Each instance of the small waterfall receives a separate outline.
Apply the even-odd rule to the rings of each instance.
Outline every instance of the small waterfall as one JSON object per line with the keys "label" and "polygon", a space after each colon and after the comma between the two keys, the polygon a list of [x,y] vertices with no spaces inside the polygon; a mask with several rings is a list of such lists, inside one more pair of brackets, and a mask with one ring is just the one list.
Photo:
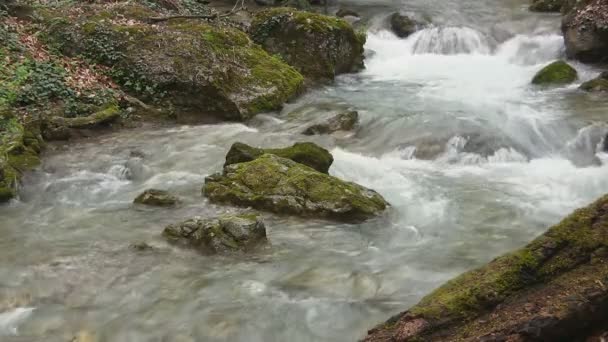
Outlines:
{"label": "small waterfall", "polygon": [[556,34],[548,34],[546,35],[517,35],[506,41],[499,46],[495,54],[506,59],[511,63],[523,65],[533,65],[546,62],[556,58],[562,54],[564,49],[563,36]]}
{"label": "small waterfall", "polygon": [[493,48],[489,38],[479,31],[466,27],[433,27],[418,31],[408,38],[412,54],[437,54],[444,55],[467,54],[489,54]]}

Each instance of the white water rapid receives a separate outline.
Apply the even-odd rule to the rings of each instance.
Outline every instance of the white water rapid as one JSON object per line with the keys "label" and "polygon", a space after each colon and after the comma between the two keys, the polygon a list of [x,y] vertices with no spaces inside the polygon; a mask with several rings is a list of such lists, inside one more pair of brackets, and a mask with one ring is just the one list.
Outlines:
{"label": "white water rapid", "polygon": [[[103,342],[218,341],[266,342],[357,341],[372,326],[411,305],[447,279],[524,244],[575,209],[608,192],[608,155],[603,151],[608,100],[578,91],[576,85],[596,75],[598,70],[573,62],[581,79],[572,86],[544,89],[529,85],[534,73],[549,62],[563,56],[563,43],[559,30],[559,16],[531,14],[526,9],[527,1],[422,0],[407,2],[343,3],[365,10],[375,6],[382,9],[374,22],[381,23],[390,12],[401,9],[430,15],[434,25],[402,40],[376,24],[368,31],[366,68],[362,73],[338,77],[336,84],[309,92],[279,113],[260,114],[249,123],[174,127],[145,127],[48,148],[42,168],[26,176],[20,199],[0,208],[0,340],[10,342],[64,342],[85,329]],[[330,149],[336,160],[329,172],[377,190],[393,205],[385,217],[354,225],[265,214],[271,246],[263,252],[245,256],[207,257],[166,244],[159,234],[165,225],[196,216],[210,215],[236,209],[209,204],[199,193],[205,176],[219,170],[229,146],[236,141],[271,147],[311,140]],[[312,137],[299,134],[311,119],[346,108],[359,111],[361,122],[356,132]],[[131,200],[146,188],[168,188],[184,199],[184,206],[167,210],[134,208]],[[128,245],[144,240],[155,249],[137,253]]]}

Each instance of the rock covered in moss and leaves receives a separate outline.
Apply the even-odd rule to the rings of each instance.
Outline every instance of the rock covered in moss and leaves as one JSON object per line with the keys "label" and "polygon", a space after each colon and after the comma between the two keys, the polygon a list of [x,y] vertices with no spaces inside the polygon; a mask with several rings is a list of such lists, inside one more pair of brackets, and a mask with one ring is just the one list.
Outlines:
{"label": "rock covered in moss and leaves", "polygon": [[224,168],[223,173],[210,176],[206,178],[203,190],[205,196],[215,203],[223,203],[269,211],[281,214],[288,214],[313,217],[321,217],[350,222],[359,222],[381,214],[389,204],[376,192],[354,183],[344,181],[332,176],[322,173],[302,164],[271,154],[265,154],[252,161],[229,165]]}
{"label": "rock covered in moss and leaves", "polygon": [[539,12],[560,12],[561,9],[564,3],[564,0],[534,0],[530,6],[530,10],[532,11]]}
{"label": "rock covered in moss and leaves", "polygon": [[83,9],[82,15],[69,21],[65,20],[60,12],[47,10],[40,15],[48,26],[47,40],[58,46],[65,55],[72,56],[77,55],[110,67],[113,78],[126,89],[145,100],[154,101],[165,106],[166,111],[176,114],[179,120],[186,122],[201,122],[213,117],[231,120],[244,120],[260,112],[279,108],[286,101],[298,93],[304,78],[294,69],[278,58],[269,55],[252,41],[241,31],[225,25],[212,25],[200,20],[173,19],[151,25],[148,18],[159,15],[144,6],[125,4],[108,9],[91,4]]}
{"label": "rock covered in moss and leaves", "polygon": [[559,85],[568,84],[574,82],[577,78],[577,71],[567,63],[564,61],[560,60],[552,63],[546,66],[539,71],[533,78],[532,83],[538,85]]}
{"label": "rock covered in moss and leaves", "polygon": [[581,84],[580,89],[589,92],[608,92],[608,72],[603,72],[597,77]]}
{"label": "rock covered in moss and leaves", "polygon": [[420,29],[424,25],[406,15],[402,14],[398,12],[394,12],[389,18],[390,25],[391,29],[397,36],[401,38],[405,38],[409,36]]}
{"label": "rock covered in moss and leaves", "polygon": [[232,145],[226,156],[226,161],[224,166],[251,161],[267,153],[272,154],[295,161],[323,173],[328,173],[330,167],[333,162],[333,156],[325,149],[311,142],[297,143],[291,146],[283,148],[271,148],[265,149],[253,147],[243,143],[237,142]]}
{"label": "rock covered in moss and leaves", "polygon": [[353,129],[356,125],[358,121],[359,116],[357,111],[350,110],[345,112],[339,113],[332,117],[319,123],[314,124],[306,128],[302,133],[305,135],[315,135],[328,134],[333,133],[339,131],[348,131]]}
{"label": "rock covered in moss and leaves", "polygon": [[6,202],[17,195],[17,188],[23,173],[40,165],[40,161],[39,154],[42,148],[43,143],[39,133],[33,127],[25,126],[21,123],[8,111],[0,109],[0,202]]}
{"label": "rock covered in moss and leaves", "polygon": [[159,206],[163,207],[174,206],[179,203],[179,198],[178,198],[165,190],[151,189],[146,190],[135,198],[134,203],[152,206]]}
{"label": "rock covered in moss and leaves", "polygon": [[193,218],[180,223],[167,226],[162,233],[169,241],[183,245],[192,247],[204,253],[209,254],[243,251],[251,249],[258,245],[266,242],[266,228],[261,216],[253,213],[244,213],[246,214],[227,215],[223,215],[216,218]]}
{"label": "rock covered in moss and leaves", "polygon": [[585,0],[583,1],[569,1],[565,7],[571,8],[562,19],[562,30],[567,54],[570,58],[574,58],[586,63],[598,63],[608,61],[608,0]]}
{"label": "rock covered in moss and leaves", "polygon": [[465,273],[443,285],[421,300],[418,304],[369,331],[366,342],[392,341],[446,341],[446,335],[449,341],[583,341],[598,328],[608,326],[608,216],[608,194],[586,207],[577,210],[523,248],[495,259],[481,268]]}
{"label": "rock covered in moss and leaves", "polygon": [[355,32],[349,23],[342,19],[314,13],[299,11],[288,8],[275,8],[256,13],[250,29],[250,34],[254,41],[259,44],[272,55],[276,55],[297,69],[310,81],[333,80],[335,75],[357,71],[363,68],[363,46],[365,42],[365,35]]}

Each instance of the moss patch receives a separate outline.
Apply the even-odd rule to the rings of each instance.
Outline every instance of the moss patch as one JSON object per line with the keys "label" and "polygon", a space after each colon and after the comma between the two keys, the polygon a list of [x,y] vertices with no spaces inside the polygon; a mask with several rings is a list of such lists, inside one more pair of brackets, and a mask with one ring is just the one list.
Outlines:
{"label": "moss patch", "polygon": [[351,26],[342,19],[309,12],[299,11],[289,8],[274,8],[257,13],[252,22],[250,31],[251,37],[267,51],[272,54],[279,56],[288,63],[293,66],[310,80],[332,80],[336,74],[357,71],[363,67],[363,45],[365,41],[365,34],[355,32]]}
{"label": "moss patch", "polygon": [[351,182],[346,182],[334,177],[317,171],[302,164],[271,154],[265,154],[252,161],[229,165],[224,170],[222,175],[214,175],[207,178],[203,189],[204,195],[214,202],[229,203],[240,206],[250,206],[255,208],[283,214],[324,217],[344,221],[361,221],[379,215],[389,204],[376,192]]}
{"label": "moss patch", "polygon": [[533,78],[532,83],[538,85],[555,85],[566,84],[574,82],[577,78],[577,71],[564,61],[560,60],[552,63],[546,66],[537,73]]}

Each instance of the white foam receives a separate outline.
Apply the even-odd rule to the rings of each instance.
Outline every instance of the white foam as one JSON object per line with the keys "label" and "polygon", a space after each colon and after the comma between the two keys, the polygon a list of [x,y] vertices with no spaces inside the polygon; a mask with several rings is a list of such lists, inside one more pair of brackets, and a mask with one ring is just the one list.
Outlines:
{"label": "white foam", "polygon": [[34,307],[18,307],[9,311],[0,313],[0,336],[14,335],[18,335],[18,326],[25,320],[30,316],[35,309]]}

